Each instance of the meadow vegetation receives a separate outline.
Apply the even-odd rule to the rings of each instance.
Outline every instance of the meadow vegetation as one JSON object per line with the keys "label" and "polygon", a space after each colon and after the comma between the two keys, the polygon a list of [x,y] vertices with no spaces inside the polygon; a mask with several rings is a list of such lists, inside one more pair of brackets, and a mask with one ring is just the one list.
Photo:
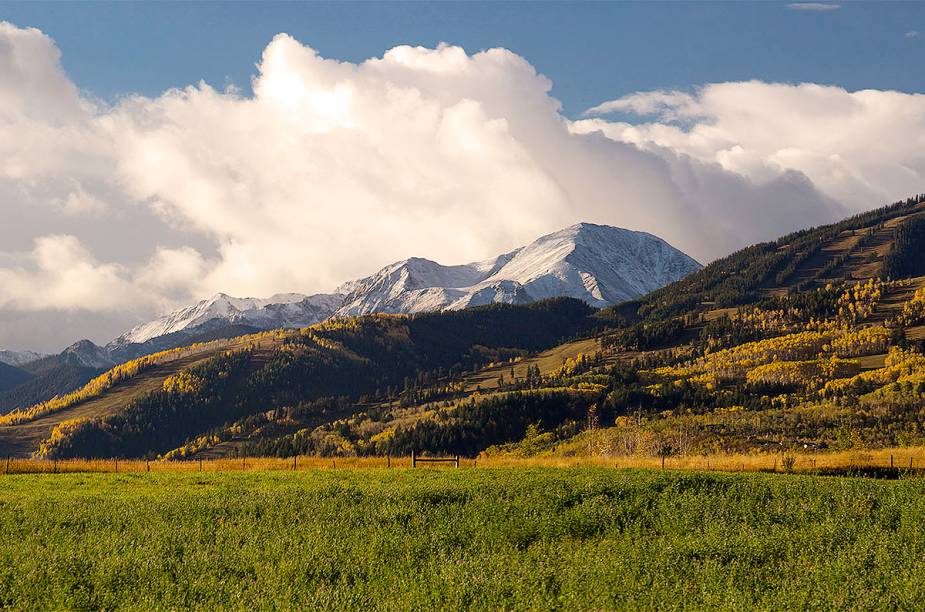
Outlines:
{"label": "meadow vegetation", "polygon": [[466,469],[452,470],[395,470],[32,475],[0,476],[0,528],[6,540],[0,551],[0,607],[11,609],[435,609],[787,608],[916,609],[925,604],[925,482],[750,474],[689,473],[582,468],[562,469]]}

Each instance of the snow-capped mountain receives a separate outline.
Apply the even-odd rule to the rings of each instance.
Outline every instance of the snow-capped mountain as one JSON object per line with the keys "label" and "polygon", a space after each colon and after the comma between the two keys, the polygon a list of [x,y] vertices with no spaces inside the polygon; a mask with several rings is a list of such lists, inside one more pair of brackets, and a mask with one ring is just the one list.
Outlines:
{"label": "snow-capped mountain", "polygon": [[[473,288],[502,269],[516,255],[515,251],[488,260],[465,265],[445,266],[430,260],[416,257],[394,263],[382,269],[374,275],[346,283],[338,288],[335,292],[344,296],[343,303],[337,312],[337,316],[352,316],[376,312],[405,313],[444,309],[468,295]],[[514,299],[497,299],[496,302],[512,302]]]}
{"label": "snow-capped mountain", "polygon": [[261,329],[269,329],[281,327],[305,327],[329,318],[342,303],[342,296],[324,294],[309,296],[298,294],[278,294],[266,299],[250,298],[237,298],[220,293],[191,306],[180,309],[150,322],[138,326],[120,336],[108,345],[110,349],[129,344],[140,344],[158,337],[196,329],[210,322],[218,321]]}
{"label": "snow-capped mountain", "polygon": [[566,296],[581,299],[593,306],[601,307],[636,298],[701,269],[697,262],[654,235],[607,226],[581,223],[542,237],[526,246],[493,258],[464,265],[446,266],[427,259],[412,258],[389,265],[371,276],[345,283],[329,295],[279,294],[266,299],[232,297],[221,293],[136,327],[111,342],[105,349],[118,359],[182,344],[184,340],[207,332],[220,333],[223,327],[237,326],[243,329],[266,329],[307,326],[334,316],[353,316],[377,312],[406,313],[462,308],[493,303],[525,303],[552,297]]}
{"label": "snow-capped mountain", "polygon": [[542,237],[526,246],[493,259],[461,266],[443,266],[430,260],[413,258],[390,265],[369,277],[343,285],[337,291],[347,296],[337,315],[353,315],[381,312],[399,313],[462,308],[490,303],[524,303],[552,297],[565,296],[581,299],[594,306],[601,307],[639,297],[701,268],[700,264],[661,239],[647,233],[587,223],[581,223]]}
{"label": "snow-capped mountain", "polygon": [[4,363],[15,367],[19,367],[38,360],[46,356],[47,355],[31,351],[18,351],[0,350],[0,363]]}

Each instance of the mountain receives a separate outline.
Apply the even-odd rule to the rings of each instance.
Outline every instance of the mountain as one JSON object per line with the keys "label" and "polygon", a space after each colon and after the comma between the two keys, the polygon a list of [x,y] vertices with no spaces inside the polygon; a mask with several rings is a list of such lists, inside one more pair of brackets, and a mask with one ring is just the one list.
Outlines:
{"label": "mountain", "polygon": [[59,354],[44,357],[26,364],[18,368],[27,376],[17,385],[8,387],[0,392],[0,415],[16,408],[23,408],[72,391],[115,364],[108,351],[88,340],[82,340],[66,348]]}
{"label": "mountain", "polygon": [[304,327],[337,316],[351,316],[373,313],[410,313],[459,309],[494,303],[524,304],[552,297],[574,297],[599,308],[644,295],[701,268],[697,262],[652,234],[586,223],[581,223],[542,237],[526,246],[488,260],[449,267],[424,258],[410,258],[385,267],[373,275],[343,284],[332,294],[279,294],[266,299],[236,298],[222,293],[136,327],[111,342],[106,348],[117,361],[191,342],[195,335],[210,334],[214,337],[230,336],[230,326],[239,333],[276,328]]}
{"label": "mountain", "polygon": [[23,370],[0,361],[0,392],[13,388],[29,380],[32,376]]}
{"label": "mountain", "polygon": [[46,356],[46,355],[31,351],[18,351],[0,350],[0,362],[12,366],[17,367],[22,366],[42,358]]}
{"label": "mountain", "polygon": [[[342,318],[304,332],[288,331],[259,339],[245,337],[207,344],[146,366],[117,370],[75,398],[0,419],[0,455],[24,456],[37,451],[46,457],[165,456],[173,458],[310,454],[331,455],[406,455],[412,451],[442,454],[494,452],[489,446],[515,444],[514,452],[533,453],[551,449],[655,456],[665,449],[684,454],[723,452],[791,452],[796,449],[867,448],[922,444],[925,413],[925,277],[920,263],[925,253],[925,195],[826,226],[808,229],[743,249],[642,298],[596,311],[583,300],[563,297],[522,304],[493,304],[403,316]],[[398,263],[383,274],[344,286],[348,296],[399,288],[392,297],[415,296],[426,290],[488,288],[500,277],[525,294],[553,283],[572,288],[575,268],[594,278],[603,301],[607,268],[597,260],[593,269],[580,257],[585,248],[594,249],[593,229],[577,226],[546,237],[529,246],[479,264],[447,268],[422,259]],[[584,423],[601,423],[600,437],[589,440]],[[581,286],[593,295],[593,282]],[[462,287],[433,287],[438,282]]]}
{"label": "mountain", "polygon": [[344,304],[336,313],[340,316],[351,316],[376,312],[404,313],[463,308],[491,303],[526,303],[553,297],[574,297],[596,307],[602,307],[637,298],[700,269],[701,265],[656,236],[609,226],[581,223],[542,237],[527,246],[489,260],[458,266],[443,266],[430,260],[413,258],[387,266],[372,276],[345,284],[337,292],[345,295]]}
{"label": "mountain", "polygon": [[64,350],[58,357],[61,360],[66,364],[84,368],[97,369],[108,368],[116,364],[114,363],[106,349],[95,344],[92,341],[84,339],[75,343]]}
{"label": "mountain", "polygon": [[250,298],[237,298],[219,293],[210,298],[203,300],[192,306],[180,309],[150,322],[138,326],[117,338],[107,346],[108,351],[116,351],[131,344],[143,344],[156,338],[171,335],[178,341],[185,339],[195,333],[202,333],[206,324],[236,325],[255,330],[283,327],[305,327],[329,318],[342,303],[342,295],[321,295],[307,296],[299,294],[278,294],[266,299]]}
{"label": "mountain", "polygon": [[702,268],[697,262],[651,234],[583,222],[542,237],[528,245],[490,259],[465,265],[447,266],[422,258],[412,258],[387,266],[371,276],[346,283],[331,294],[304,295],[295,293],[278,294],[268,298],[238,298],[222,293],[133,328],[101,348],[85,339],[65,349],[61,354],[33,361],[24,368],[31,378],[0,391],[0,413],[42,401],[72,391],[112,365],[171,348],[243,335],[269,329],[306,327],[328,319],[374,313],[414,313],[460,309],[491,304],[526,304],[553,297],[574,297],[598,308],[636,298]]}

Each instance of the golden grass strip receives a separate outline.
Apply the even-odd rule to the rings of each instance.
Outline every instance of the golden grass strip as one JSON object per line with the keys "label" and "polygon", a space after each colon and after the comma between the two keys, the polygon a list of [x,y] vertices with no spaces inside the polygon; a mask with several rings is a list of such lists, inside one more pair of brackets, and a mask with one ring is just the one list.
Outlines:
{"label": "golden grass strip", "polygon": [[[101,472],[106,473],[276,471],[394,468],[411,468],[411,457],[328,457],[300,456],[295,458],[255,457],[174,461],[152,460],[77,459],[71,460],[12,459],[0,460],[0,475]],[[829,452],[803,453],[727,454],[672,456],[665,459],[665,468],[673,470],[743,472],[811,472],[815,470],[857,468],[888,468],[925,470],[925,446]],[[662,458],[649,456],[618,456],[530,457],[493,456],[461,459],[460,468],[484,467],[489,468],[564,468],[590,466],[626,469],[661,469]],[[422,469],[454,469],[452,464],[426,464]],[[794,459],[788,468],[787,457]]]}

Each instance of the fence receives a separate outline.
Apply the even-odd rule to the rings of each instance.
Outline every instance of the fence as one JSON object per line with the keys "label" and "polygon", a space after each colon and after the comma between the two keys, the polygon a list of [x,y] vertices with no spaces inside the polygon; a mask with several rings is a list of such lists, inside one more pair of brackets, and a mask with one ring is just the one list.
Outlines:
{"label": "fence", "polygon": [[456,468],[460,468],[460,456],[456,455],[451,458],[440,458],[418,457],[415,451],[412,451],[411,460],[412,468],[416,468],[418,463],[454,463]]}
{"label": "fence", "polygon": [[[111,473],[276,471],[397,468],[420,467],[424,464],[449,464],[453,467],[482,467],[486,468],[523,467],[567,468],[584,466],[593,467],[660,469],[663,458],[656,456],[624,456],[608,455],[565,457],[516,457],[508,455],[482,456],[476,460],[458,457],[421,457],[415,452],[409,457],[328,457],[302,456],[282,458],[269,457],[194,458],[166,461],[159,460],[93,459],[53,460],[0,457],[0,477],[9,474],[44,473],[105,472]],[[896,474],[925,475],[925,446],[846,451],[744,454],[673,455],[665,457],[665,469],[700,471],[827,473],[836,470],[895,470]]]}

